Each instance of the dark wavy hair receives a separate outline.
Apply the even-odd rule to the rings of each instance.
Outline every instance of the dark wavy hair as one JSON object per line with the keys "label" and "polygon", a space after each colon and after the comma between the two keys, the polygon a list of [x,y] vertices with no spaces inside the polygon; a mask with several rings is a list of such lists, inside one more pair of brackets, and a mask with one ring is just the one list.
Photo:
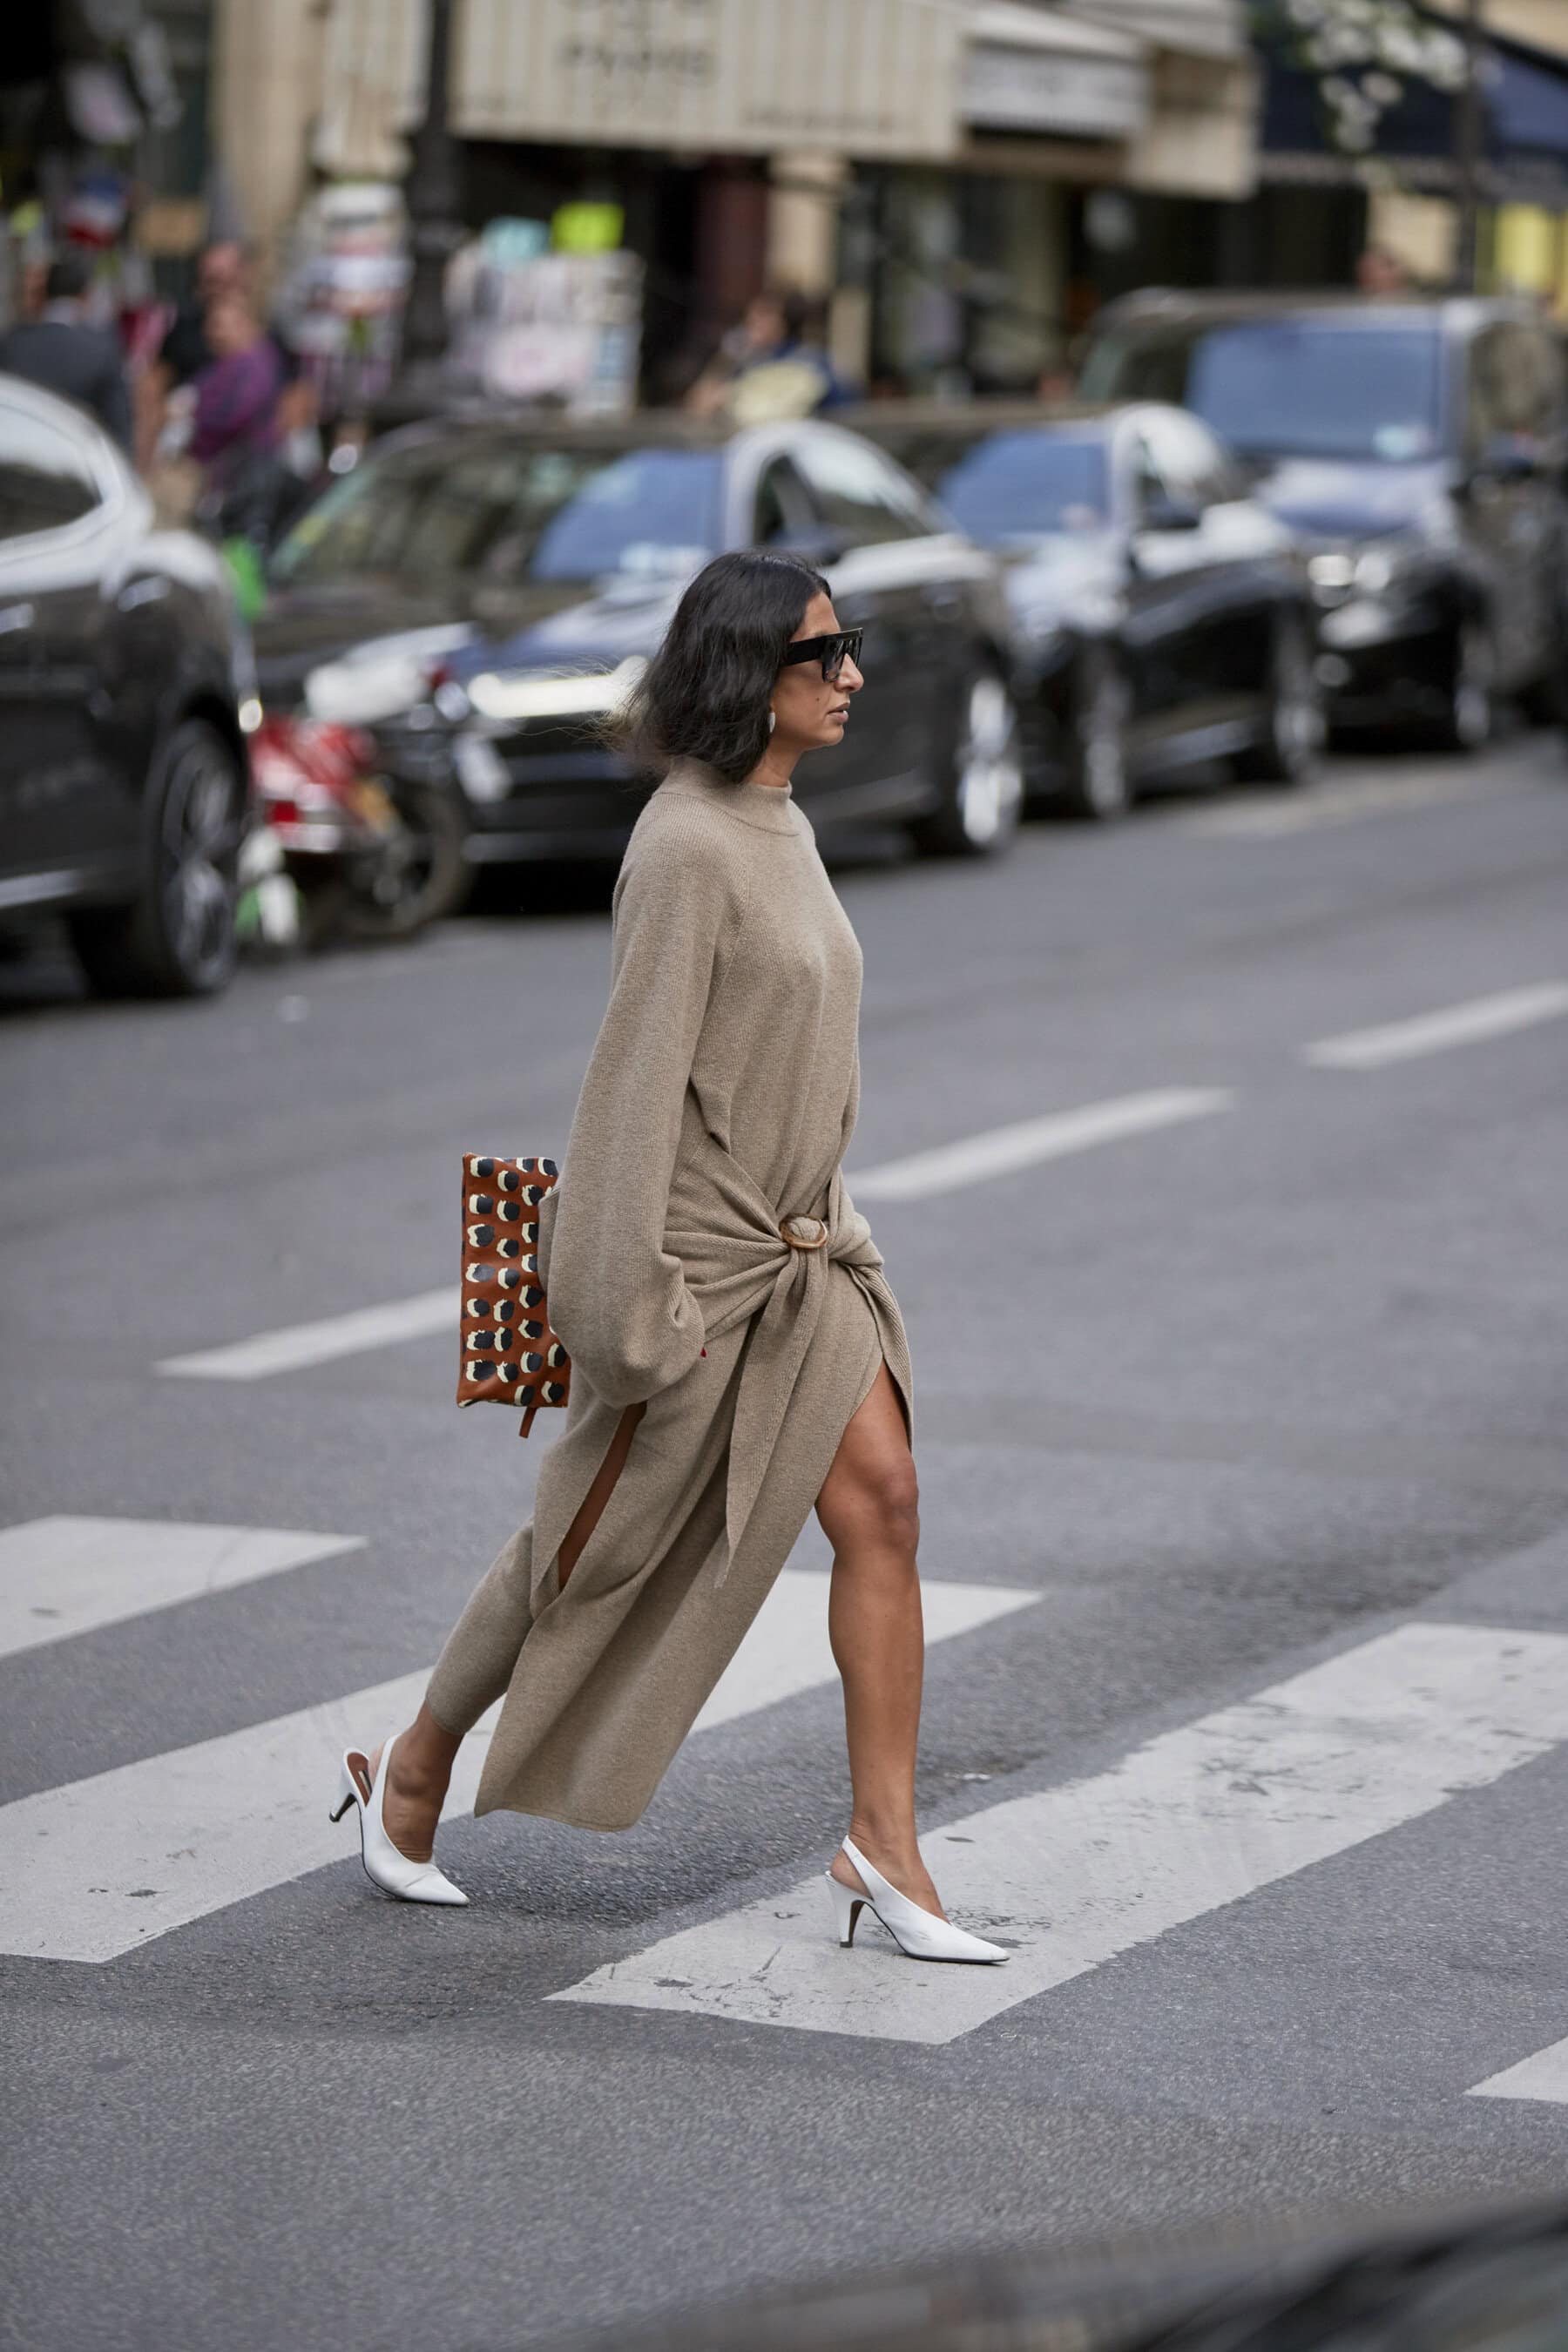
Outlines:
{"label": "dark wavy hair", "polygon": [[768,700],[784,653],[815,594],[829,593],[824,577],[798,557],[761,551],[731,551],[711,560],[687,587],[658,652],[614,728],[615,741],[641,766],[662,768],[688,756],[706,764],[731,783],[741,783],[757,765],[768,742]]}

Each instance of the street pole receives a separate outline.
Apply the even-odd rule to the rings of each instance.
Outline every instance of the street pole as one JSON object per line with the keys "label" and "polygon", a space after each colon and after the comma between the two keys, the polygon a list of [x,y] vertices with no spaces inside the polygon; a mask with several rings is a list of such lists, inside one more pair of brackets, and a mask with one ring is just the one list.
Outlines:
{"label": "street pole", "polygon": [[1465,48],[1465,77],[1457,99],[1455,112],[1455,151],[1458,215],[1455,259],[1456,290],[1469,294],[1477,289],[1479,187],[1481,152],[1480,61],[1483,0],[1465,0],[1462,34]]}
{"label": "street pole", "polygon": [[458,216],[460,193],[457,144],[449,126],[450,56],[455,0],[426,0],[428,14],[425,110],[411,141],[410,165],[405,189],[413,268],[403,325],[402,352],[398,377],[383,406],[405,417],[430,405],[439,397],[447,332],[445,296],[446,265],[464,235]]}

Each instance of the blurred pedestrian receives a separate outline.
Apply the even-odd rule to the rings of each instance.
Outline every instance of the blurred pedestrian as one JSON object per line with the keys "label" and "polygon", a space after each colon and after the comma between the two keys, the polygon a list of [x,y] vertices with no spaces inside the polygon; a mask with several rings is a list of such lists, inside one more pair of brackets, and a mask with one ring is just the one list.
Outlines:
{"label": "blurred pedestrian", "polygon": [[[844,1685],[853,1818],[828,1873],[837,1940],[847,1945],[867,1904],[907,1951],[924,1959],[996,1963],[1007,1953],[947,1921],[917,1845],[914,1780],[923,1658],[908,1341],[881,1257],[839,1173],[858,1104],[861,952],[792,791],[798,759],[840,743],[860,684],[858,631],[841,631],[824,578],[797,560],[749,551],[719,556],[687,588],[627,724],[628,741],[666,771],[636,825],[615,890],[611,992],[572,1126],[562,1179],[522,1213],[522,1283],[535,1275],[573,1367],[566,1429],[540,1467],[533,1519],[505,1547],[457,1622],[413,1725],[343,1758],[337,1813],[358,1803],[366,1871],[387,1893],[436,1905],[467,1901],[432,1862],[433,1840],[460,1739],[502,1694],[474,1810],[510,1809],[609,1831],[637,1822],[815,1507],[834,1550],[827,1626]],[[521,1309],[498,1289],[499,1329]]]}
{"label": "blurred pedestrian", "polygon": [[685,405],[700,415],[725,413],[744,423],[757,423],[829,411],[847,403],[851,395],[814,332],[818,307],[798,289],[774,286],[758,292],[686,396]]}
{"label": "blurred pedestrian", "polygon": [[20,322],[0,335],[0,369],[32,382],[89,409],[129,455],[132,447],[132,400],[121,349],[114,330],[89,323],[85,312],[91,274],[85,258],[69,253],[49,264],[44,281],[42,308],[36,318]]}
{"label": "blurred pedestrian", "polygon": [[221,539],[243,538],[259,549],[268,542],[285,489],[280,458],[279,402],[282,373],[277,350],[242,292],[228,292],[210,303],[205,319],[205,334],[213,357],[197,376],[190,454],[203,467],[202,509]]}
{"label": "blurred pedestrian", "polygon": [[1373,297],[1384,297],[1412,291],[1414,283],[1410,270],[1401,257],[1387,246],[1373,243],[1364,247],[1356,263],[1356,283],[1359,290]]}

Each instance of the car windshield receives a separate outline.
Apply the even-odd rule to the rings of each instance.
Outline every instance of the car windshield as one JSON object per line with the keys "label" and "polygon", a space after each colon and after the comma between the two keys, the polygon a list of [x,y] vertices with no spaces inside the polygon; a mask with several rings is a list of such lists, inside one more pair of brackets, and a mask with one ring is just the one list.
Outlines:
{"label": "car windshield", "polygon": [[1049,534],[1094,528],[1103,521],[1106,509],[1106,471],[1103,447],[1099,440],[1030,428],[995,432],[969,446],[954,461],[948,447],[942,463],[919,468],[963,531],[992,547]]}
{"label": "car windshield", "polygon": [[498,442],[479,446],[422,445],[373,456],[322,497],[295,525],[272,559],[272,577],[289,584],[379,580],[422,586],[437,577],[464,576],[500,585],[528,581],[589,581],[612,572],[680,577],[700,567],[719,546],[722,461],[720,450],[652,446],[620,450]]}
{"label": "car windshield", "polygon": [[1085,396],[1174,401],[1190,408],[1232,446],[1252,456],[1298,456],[1395,462],[1429,458],[1440,446],[1440,340],[1429,324],[1351,325],[1300,317],[1237,321],[1177,335],[1108,337],[1085,369]]}

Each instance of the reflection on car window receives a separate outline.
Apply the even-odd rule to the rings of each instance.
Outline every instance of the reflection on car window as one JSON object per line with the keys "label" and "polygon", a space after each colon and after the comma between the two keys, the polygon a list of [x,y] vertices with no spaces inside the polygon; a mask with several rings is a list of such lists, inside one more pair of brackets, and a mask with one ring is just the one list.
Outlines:
{"label": "reflection on car window", "polygon": [[1429,457],[1439,446],[1439,338],[1431,326],[1341,329],[1303,320],[1275,320],[1229,326],[1205,333],[1193,351],[1185,402],[1223,437],[1251,452],[1403,461]]}
{"label": "reflection on car window", "polygon": [[720,543],[722,458],[719,450],[652,447],[626,450],[497,443],[480,448],[443,446],[405,449],[366,460],[301,518],[273,559],[273,577],[287,583],[322,583],[373,577],[424,583],[433,578],[471,574],[497,586],[533,580],[587,580],[622,571],[680,574],[699,567]]}
{"label": "reflection on car window", "polygon": [[58,529],[88,515],[99,502],[99,492],[85,455],[68,436],[53,425],[21,409],[0,403],[0,539],[12,539]]}
{"label": "reflection on car window", "polygon": [[1435,326],[1424,321],[1373,327],[1300,316],[1252,320],[1103,341],[1086,367],[1082,389],[1086,398],[1163,400],[1187,405],[1230,446],[1252,455],[1288,454],[1397,462],[1427,458],[1438,449],[1440,426],[1440,341]]}
{"label": "reflection on car window", "polygon": [[1073,437],[1029,429],[997,432],[974,444],[934,476],[934,486],[942,503],[970,537],[990,546],[1050,533],[1094,528],[1104,520],[1107,502],[1105,455],[1099,438]]}
{"label": "reflection on car window", "polygon": [[802,442],[795,455],[821,520],[831,529],[846,532],[853,543],[867,544],[930,535],[941,528],[925,511],[917,490],[880,452],[848,436],[825,433]]}

